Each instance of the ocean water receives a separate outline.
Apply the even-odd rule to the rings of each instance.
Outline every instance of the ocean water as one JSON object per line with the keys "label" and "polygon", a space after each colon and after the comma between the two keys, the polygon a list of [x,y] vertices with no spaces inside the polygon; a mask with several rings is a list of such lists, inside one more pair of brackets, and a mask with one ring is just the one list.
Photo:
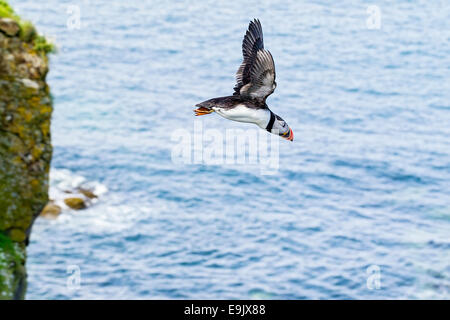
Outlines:
{"label": "ocean water", "polygon": [[[96,203],[84,211],[66,211],[56,220],[37,219],[28,250],[28,299],[224,299],[353,299],[450,298],[450,20],[448,1],[375,1],[381,13],[379,29],[372,29],[366,1],[245,1],[201,1],[194,4],[187,1],[47,1],[15,0],[10,2],[22,17],[32,20],[39,30],[56,41],[60,53],[51,56],[51,70],[48,76],[55,102],[52,130],[54,153],[52,165],[52,195],[58,194],[59,187],[85,180],[104,191]],[[228,128],[249,129],[252,125],[229,122],[215,114],[194,118],[193,105],[209,98],[232,94],[235,72],[241,62],[241,42],[249,21],[257,16],[262,21],[266,48],[272,52],[276,64],[278,88],[268,100],[269,107],[287,121],[295,134],[294,142],[279,140],[279,170],[273,175],[263,175],[257,166],[246,164],[232,166],[176,163],[171,156],[175,143],[171,138],[174,130],[183,129],[193,133],[195,119],[204,126],[224,132]],[[75,266],[81,273],[80,287],[67,286]],[[73,25],[79,9],[81,26]]]}

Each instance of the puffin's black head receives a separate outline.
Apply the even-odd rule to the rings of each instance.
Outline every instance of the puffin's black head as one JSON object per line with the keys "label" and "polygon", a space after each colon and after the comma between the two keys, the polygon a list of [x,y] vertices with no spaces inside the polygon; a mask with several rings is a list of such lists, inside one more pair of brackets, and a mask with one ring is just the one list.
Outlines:
{"label": "puffin's black head", "polygon": [[271,117],[267,130],[268,131],[274,134],[277,134],[283,138],[289,140],[289,141],[293,141],[294,137],[293,132],[284,120],[279,116],[273,113],[271,113]]}

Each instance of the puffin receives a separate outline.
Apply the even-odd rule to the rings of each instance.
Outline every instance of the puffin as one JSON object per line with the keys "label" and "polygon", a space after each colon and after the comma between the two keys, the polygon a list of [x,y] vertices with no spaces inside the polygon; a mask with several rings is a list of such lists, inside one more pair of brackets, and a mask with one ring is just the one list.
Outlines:
{"label": "puffin", "polygon": [[257,18],[250,22],[242,44],[243,60],[236,73],[236,83],[233,94],[229,96],[215,98],[207,100],[196,105],[194,111],[196,116],[206,115],[214,112],[227,119],[234,121],[248,123],[253,123],[272,134],[276,134],[292,142],[294,138],[293,132],[286,122],[279,116],[270,110],[266,102],[267,97],[273,93],[277,85],[275,79],[276,79],[275,66],[272,55],[269,51],[264,49],[263,36],[261,24]]}

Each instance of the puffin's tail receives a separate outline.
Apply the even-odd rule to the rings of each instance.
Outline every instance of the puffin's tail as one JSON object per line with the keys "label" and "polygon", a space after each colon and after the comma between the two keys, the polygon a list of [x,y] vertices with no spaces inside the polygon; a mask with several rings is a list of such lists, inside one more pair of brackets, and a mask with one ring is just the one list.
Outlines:
{"label": "puffin's tail", "polygon": [[[199,116],[209,114],[215,111],[212,109],[207,108],[200,106],[200,107],[194,110],[195,114],[195,116]],[[198,104],[197,106],[199,106]]]}

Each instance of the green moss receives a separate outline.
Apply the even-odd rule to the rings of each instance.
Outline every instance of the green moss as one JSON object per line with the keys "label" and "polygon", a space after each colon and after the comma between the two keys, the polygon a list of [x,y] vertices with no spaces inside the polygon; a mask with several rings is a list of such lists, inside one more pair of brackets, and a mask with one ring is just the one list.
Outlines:
{"label": "green moss", "polygon": [[34,44],[34,48],[36,51],[43,52],[47,54],[52,53],[56,53],[56,50],[55,45],[47,41],[47,39],[43,36],[39,35],[35,37]]}
{"label": "green moss", "polygon": [[37,32],[34,26],[31,22],[27,21],[21,21],[19,22],[20,32],[20,37],[23,41],[28,42],[32,42],[37,36]]}
{"label": "green moss", "polygon": [[43,36],[38,34],[35,28],[31,22],[23,20],[17,15],[8,3],[4,0],[0,0],[0,18],[9,18],[15,20],[18,24],[20,28],[20,38],[25,42],[33,44],[35,50],[47,54],[56,52],[56,47]]}
{"label": "green moss", "polygon": [[13,9],[12,9],[6,1],[2,0],[0,0],[0,17],[9,18],[14,18],[15,16]]}
{"label": "green moss", "polygon": [[26,273],[24,268],[25,254],[24,247],[14,242],[7,236],[4,233],[0,232],[0,300],[4,299],[23,298],[25,286]]}
{"label": "green moss", "polygon": [[[13,241],[6,235],[2,232],[0,232],[0,248],[2,251],[7,253],[11,255],[12,259],[10,259],[14,262],[20,262],[22,258],[15,250]],[[0,256],[0,260],[1,262],[1,258]]]}

